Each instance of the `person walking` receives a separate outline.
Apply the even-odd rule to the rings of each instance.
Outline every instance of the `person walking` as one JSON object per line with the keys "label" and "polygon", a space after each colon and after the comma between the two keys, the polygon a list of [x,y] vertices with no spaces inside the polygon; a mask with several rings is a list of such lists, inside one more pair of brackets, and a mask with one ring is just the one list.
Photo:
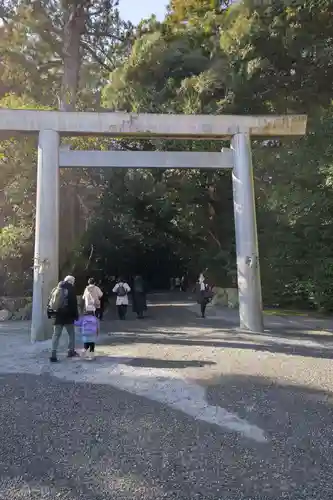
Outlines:
{"label": "person walking", "polygon": [[91,360],[95,358],[95,346],[99,333],[99,320],[96,316],[96,312],[94,306],[88,306],[83,316],[79,320],[75,322],[75,326],[79,329],[81,336],[84,348],[84,357]]}
{"label": "person walking", "polygon": [[124,279],[120,278],[119,279],[112,291],[117,295],[116,304],[118,312],[119,319],[124,320],[126,316],[129,301],[128,298],[128,294],[131,290],[131,289],[128,284]]}
{"label": "person walking", "polygon": [[83,298],[86,311],[91,309],[93,306],[95,309],[96,313],[95,313],[98,318],[101,314],[101,301],[103,293],[99,287],[95,284],[95,280],[93,278],[89,278],[87,287],[85,289],[83,294]]}
{"label": "person walking", "polygon": [[187,276],[185,275],[183,275],[181,279],[181,291],[186,292],[188,284],[187,281]]}
{"label": "person walking", "polygon": [[96,311],[96,315],[99,319],[101,322],[103,319],[104,313],[106,306],[107,308],[108,300],[108,295],[106,289],[106,287],[101,285],[100,288],[102,292],[102,296],[100,300],[100,310],[98,311]]}
{"label": "person walking", "polygon": [[196,288],[197,290],[197,300],[200,305],[201,317],[205,319],[207,304],[211,301],[212,297],[212,293],[204,275],[201,273],[198,280]]}
{"label": "person walking", "polygon": [[60,338],[64,328],[66,329],[69,337],[68,348],[68,357],[71,358],[79,355],[75,350],[75,336],[74,321],[78,320],[79,315],[78,308],[77,299],[74,287],[75,282],[75,278],[69,275],[52,290],[49,300],[47,310],[47,314],[49,318],[54,318],[54,322],[50,362],[57,362],[57,351]]}
{"label": "person walking", "polygon": [[175,279],[174,284],[175,282],[175,289],[179,291],[181,290],[181,279],[178,275]]}
{"label": "person walking", "polygon": [[137,314],[138,320],[143,318],[144,311],[146,308],[146,296],[144,282],[141,276],[137,275],[134,279],[132,292],[133,306],[133,311]]}

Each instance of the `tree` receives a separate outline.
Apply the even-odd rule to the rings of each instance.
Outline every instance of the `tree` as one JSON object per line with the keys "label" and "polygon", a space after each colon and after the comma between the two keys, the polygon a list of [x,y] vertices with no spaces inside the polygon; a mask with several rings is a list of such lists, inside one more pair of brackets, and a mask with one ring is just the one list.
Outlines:
{"label": "tree", "polygon": [[[94,2],[86,2],[38,0],[32,2],[22,1],[18,2],[0,2],[1,31],[0,50],[1,56],[0,71],[2,79],[0,91],[2,97],[10,91],[12,96],[1,101],[3,107],[37,107],[41,104],[53,109],[60,104],[63,109],[72,109],[77,100],[80,106],[93,108],[99,105],[98,93],[105,74],[105,68],[96,67],[97,61],[108,61],[109,69],[121,53],[120,46],[130,26],[120,20],[114,1]],[[10,141],[2,144],[7,169],[1,171],[1,175],[5,196],[1,201],[5,207],[2,223],[2,227],[18,228],[13,211],[8,209],[11,201],[10,194],[14,188],[21,193],[16,195],[17,202],[21,215],[21,223],[30,229],[30,250],[32,249],[33,233],[33,225],[35,170],[36,156],[34,152],[36,145],[34,140],[29,140],[26,144],[27,148],[24,152],[22,147],[17,147],[17,141]],[[100,172],[75,171],[61,171],[61,196],[62,220],[66,222],[61,225],[62,245],[62,261],[67,260],[75,242],[86,228],[92,212],[99,198],[98,191],[103,183],[100,177],[96,179]],[[12,178],[5,175],[7,171],[11,174],[18,170],[22,173],[22,162],[25,166],[30,189],[25,190],[25,176]],[[23,189],[26,194],[30,210],[29,214],[22,211],[22,193]],[[81,82],[82,90],[77,91],[79,70],[85,78]],[[94,148],[102,141],[95,141],[91,143]],[[73,139],[73,147],[81,141]]]}
{"label": "tree", "polygon": [[332,30],[331,1],[315,2],[308,0],[288,7],[284,1],[271,2],[260,8],[255,0],[247,0],[231,6],[224,18],[224,28],[221,34],[221,47],[229,61],[232,93],[230,91],[228,111],[242,110],[253,113],[265,111],[281,113],[302,112],[316,112],[321,105],[326,106],[331,102],[331,81],[333,74],[331,59],[333,48],[331,34]]}
{"label": "tree", "polygon": [[[73,110],[77,104],[80,109],[95,109],[99,107],[99,91],[104,78],[106,69],[112,69],[114,63],[126,49],[126,41],[131,32],[131,25],[123,22],[119,17],[116,1],[110,0],[99,1],[87,0],[35,0],[31,2],[22,0],[11,4],[2,1],[3,27],[3,36],[0,42],[0,52],[3,56],[3,64],[0,68],[5,84],[2,90],[4,95],[8,90],[15,91],[16,95],[24,95],[36,102],[64,110]],[[65,243],[61,258],[66,259],[85,228],[84,218],[91,207],[91,203],[86,204],[78,186],[85,184],[87,177],[92,181],[90,174],[84,173],[82,183],[82,174],[72,170],[61,172],[61,196],[62,218],[66,223],[61,225],[61,238]],[[79,84],[80,73],[83,78]],[[85,210],[82,214],[82,208],[87,205]]]}
{"label": "tree", "polygon": [[112,70],[115,64],[126,50],[126,44],[132,33],[132,25],[120,20],[116,0],[105,0],[101,3],[97,0],[25,0],[11,3],[0,0],[0,18],[4,22],[1,26],[0,53],[4,60],[2,66],[12,86],[16,83],[17,89],[29,94],[37,103],[41,101],[52,107],[73,108],[77,100],[81,106],[87,105],[77,99],[85,87],[86,79],[79,85],[80,71],[91,72],[91,77],[98,72],[98,77],[95,76],[89,105],[103,82],[107,71]]}

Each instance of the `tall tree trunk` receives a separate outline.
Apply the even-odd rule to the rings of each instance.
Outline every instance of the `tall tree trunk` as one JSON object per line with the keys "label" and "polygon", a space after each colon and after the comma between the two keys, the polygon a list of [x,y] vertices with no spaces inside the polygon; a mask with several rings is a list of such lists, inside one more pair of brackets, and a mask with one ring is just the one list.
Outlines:
{"label": "tall tree trunk", "polygon": [[[81,43],[81,38],[85,30],[90,0],[67,0],[63,1],[64,13],[63,54],[63,73],[59,106],[61,111],[75,111],[81,64],[82,60]],[[70,172],[65,172],[66,180],[62,184],[63,195],[62,198],[63,201],[60,213],[62,224],[60,229],[61,235],[60,265],[67,261],[72,250],[81,234],[80,229],[81,225],[78,219],[76,207],[79,203],[76,197],[75,188],[75,175]]]}
{"label": "tall tree trunk", "polygon": [[64,111],[73,111],[75,108],[81,62],[81,37],[85,30],[86,20],[88,14],[89,0],[81,0],[83,1],[72,0],[68,5],[65,14],[63,49],[63,73],[60,102],[60,109]]}

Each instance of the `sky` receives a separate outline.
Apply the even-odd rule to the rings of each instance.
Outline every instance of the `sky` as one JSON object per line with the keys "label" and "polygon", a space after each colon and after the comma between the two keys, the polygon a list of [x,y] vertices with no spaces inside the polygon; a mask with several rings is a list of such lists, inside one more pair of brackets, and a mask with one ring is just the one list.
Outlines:
{"label": "sky", "polygon": [[150,17],[151,14],[155,14],[158,20],[163,20],[166,10],[166,5],[168,4],[168,0],[119,0],[119,9],[121,16],[124,20],[130,20],[133,24],[137,24],[142,18]]}

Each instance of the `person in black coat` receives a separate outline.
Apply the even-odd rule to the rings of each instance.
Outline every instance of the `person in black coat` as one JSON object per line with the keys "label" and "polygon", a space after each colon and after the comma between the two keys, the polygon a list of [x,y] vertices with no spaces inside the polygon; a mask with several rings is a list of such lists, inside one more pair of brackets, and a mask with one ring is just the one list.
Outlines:
{"label": "person in black coat", "polygon": [[101,322],[103,320],[104,312],[108,305],[108,295],[107,288],[106,284],[100,281],[98,285],[101,290],[103,294],[100,299],[100,307],[96,309],[96,315]]}
{"label": "person in black coat", "polygon": [[144,312],[147,308],[146,301],[146,295],[144,282],[141,276],[138,275],[134,278],[132,290],[133,310],[137,315],[138,318],[142,320]]}
{"label": "person in black coat", "polygon": [[79,318],[77,299],[74,286],[75,280],[74,276],[67,276],[64,280],[58,284],[58,287],[62,288],[65,292],[66,299],[65,306],[56,311],[53,311],[48,308],[48,318],[54,318],[54,329],[52,339],[52,350],[50,360],[52,362],[57,362],[57,350],[64,326],[68,333],[69,340],[68,347],[68,357],[79,356],[75,350],[75,333],[74,322]]}
{"label": "person in black coat", "polygon": [[197,301],[200,306],[201,316],[203,318],[205,318],[206,312],[206,308],[209,302],[211,302],[213,295],[212,291],[207,282],[206,279],[203,274],[201,274],[198,280],[196,285],[196,289]]}

